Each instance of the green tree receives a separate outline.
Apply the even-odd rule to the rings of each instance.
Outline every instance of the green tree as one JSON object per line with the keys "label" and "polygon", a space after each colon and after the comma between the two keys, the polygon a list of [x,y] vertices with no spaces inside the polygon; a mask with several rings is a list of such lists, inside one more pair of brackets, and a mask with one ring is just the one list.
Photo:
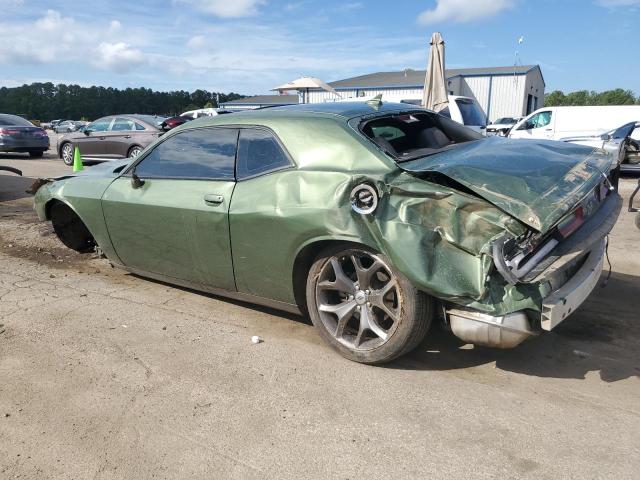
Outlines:
{"label": "green tree", "polygon": [[82,87],[78,85],[53,84],[48,82],[9,88],[0,87],[0,112],[22,115],[32,119],[49,120],[57,118],[72,119],[85,118],[92,119],[111,114],[130,113],[166,115],[177,115],[187,110],[201,108],[205,106],[217,106],[217,97],[221,102],[244,97],[240,94],[212,92],[200,89],[191,93],[181,90],[166,92],[160,92],[145,88],[127,88],[123,90],[100,86]]}

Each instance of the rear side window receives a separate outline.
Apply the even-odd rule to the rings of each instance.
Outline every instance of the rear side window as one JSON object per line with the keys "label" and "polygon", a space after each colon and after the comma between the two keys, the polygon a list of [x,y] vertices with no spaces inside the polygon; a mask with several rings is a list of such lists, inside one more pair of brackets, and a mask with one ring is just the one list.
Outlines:
{"label": "rear side window", "polygon": [[130,131],[135,129],[135,123],[131,120],[124,118],[116,118],[111,128],[111,131]]}
{"label": "rear side window", "polygon": [[135,171],[140,178],[180,178],[226,180],[234,180],[234,172],[236,149],[238,133],[237,129],[215,128],[200,128],[181,132],[160,143],[136,166]]}
{"label": "rear side window", "polygon": [[238,151],[237,176],[240,179],[251,177],[285,167],[291,166],[291,163],[274,135],[268,131],[260,129],[241,129]]}

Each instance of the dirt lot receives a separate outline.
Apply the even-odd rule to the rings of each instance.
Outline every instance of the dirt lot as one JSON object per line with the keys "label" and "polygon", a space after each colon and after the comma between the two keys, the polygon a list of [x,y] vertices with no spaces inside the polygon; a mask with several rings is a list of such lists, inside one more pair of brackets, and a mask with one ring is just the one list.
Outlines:
{"label": "dirt lot", "polygon": [[[112,269],[106,261],[67,250],[58,242],[49,225],[36,222],[31,198],[22,193],[31,180],[0,174],[0,324],[0,446],[0,478],[54,479],[233,478],[547,478],[637,478],[640,467],[640,231],[634,227],[632,215],[623,212],[611,236],[612,277],[607,288],[597,288],[584,306],[553,332],[528,341],[515,350],[501,351],[463,346],[437,328],[417,351],[383,369],[346,362],[322,343],[307,320],[146,280]],[[0,164],[21,167],[29,177],[53,175],[68,168],[51,155],[36,161],[0,154]],[[624,178],[621,190],[628,197],[636,180]],[[261,335],[265,343],[252,345],[251,335]]]}

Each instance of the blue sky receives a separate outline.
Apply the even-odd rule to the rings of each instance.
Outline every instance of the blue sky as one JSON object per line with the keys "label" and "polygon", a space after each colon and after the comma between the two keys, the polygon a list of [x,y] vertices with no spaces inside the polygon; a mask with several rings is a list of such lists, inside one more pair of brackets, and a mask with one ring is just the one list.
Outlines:
{"label": "blue sky", "polygon": [[[104,0],[80,1],[0,0],[0,86],[12,86],[39,81],[120,87],[142,86],[160,90],[196,89],[257,94],[305,74],[331,81],[377,71],[425,68],[429,35],[437,29],[445,37],[447,66],[451,68],[513,65],[517,50],[523,64],[541,64],[548,91],[588,89],[599,90],[621,87],[640,95],[640,69],[637,50],[640,0],[396,0],[392,2],[379,0]],[[516,43],[520,36],[525,37],[522,46]]]}

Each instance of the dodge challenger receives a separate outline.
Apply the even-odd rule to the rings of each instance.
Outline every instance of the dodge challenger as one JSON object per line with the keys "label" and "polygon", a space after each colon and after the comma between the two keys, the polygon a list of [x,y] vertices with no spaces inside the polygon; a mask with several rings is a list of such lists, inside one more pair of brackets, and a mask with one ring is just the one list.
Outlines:
{"label": "dodge challenger", "polygon": [[576,310],[594,288],[602,271],[608,233],[614,225],[623,201],[617,192],[618,162],[602,150],[557,142],[485,138],[443,116],[411,105],[374,102],[320,104],[282,107],[194,120],[158,138],[137,157],[105,164],[42,183],[34,199],[39,219],[50,221],[63,244],[82,253],[96,249],[114,265],[152,279],[309,315],[322,338],[347,359],[370,364],[386,363],[416,347],[426,336],[433,320],[439,319],[464,342],[500,348],[513,348],[527,338],[551,330]]}

